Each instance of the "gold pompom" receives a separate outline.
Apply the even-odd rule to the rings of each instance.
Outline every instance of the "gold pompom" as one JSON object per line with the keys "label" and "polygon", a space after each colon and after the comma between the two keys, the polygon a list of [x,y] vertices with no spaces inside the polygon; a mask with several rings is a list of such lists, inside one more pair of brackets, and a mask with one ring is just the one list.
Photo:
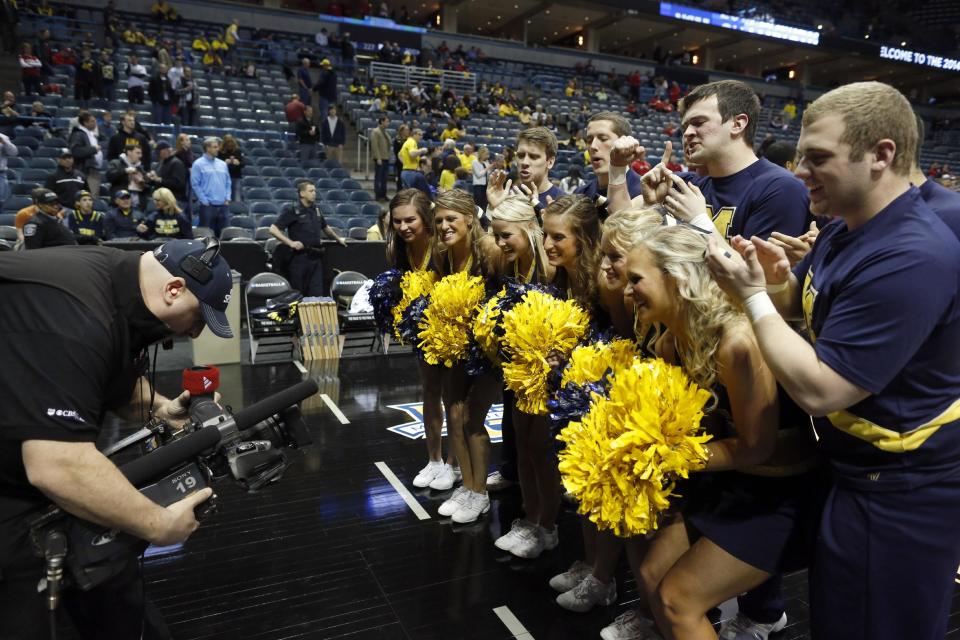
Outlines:
{"label": "gold pompom", "polygon": [[400,323],[405,311],[414,300],[422,296],[430,295],[438,279],[438,275],[432,271],[419,271],[411,270],[403,274],[400,284],[401,298],[392,311],[395,337],[399,342],[403,343],[399,330]]}
{"label": "gold pompom", "polygon": [[580,422],[571,422],[558,436],[566,445],[559,455],[559,467],[564,486],[580,501],[578,511],[585,515],[601,529],[608,529],[622,537],[644,534],[658,527],[660,514],[668,508],[678,478],[687,478],[690,471],[704,468],[707,458],[703,445],[712,437],[699,430],[704,406],[712,395],[690,381],[680,368],[658,360],[636,360],[629,366],[614,372],[609,398],[595,394],[591,408]]}
{"label": "gold pompom", "polygon": [[500,342],[495,330],[500,320],[501,313],[500,304],[507,289],[503,289],[493,296],[484,304],[474,320],[472,328],[474,338],[484,354],[490,362],[496,364],[500,364]]}
{"label": "gold pompom", "polygon": [[419,344],[423,351],[425,361],[430,364],[442,364],[448,368],[465,359],[469,342],[469,332],[484,295],[484,280],[478,276],[470,276],[467,272],[463,271],[445,277],[433,287],[430,304],[427,308],[420,323]]}
{"label": "gold pompom", "polygon": [[516,393],[516,405],[519,410],[532,415],[543,415],[547,413],[547,379],[550,369],[547,359],[552,353],[565,359],[587,332],[590,316],[574,301],[560,299],[539,291],[529,291],[521,302],[504,314],[503,321],[504,334],[503,347],[510,360],[503,365],[504,380],[508,389]]}
{"label": "gold pompom", "polygon": [[577,346],[572,352],[561,380],[560,387],[565,387],[568,383],[583,385],[601,380],[608,371],[617,371],[631,365],[638,352],[637,343],[631,340],[615,339],[609,342],[598,342]]}

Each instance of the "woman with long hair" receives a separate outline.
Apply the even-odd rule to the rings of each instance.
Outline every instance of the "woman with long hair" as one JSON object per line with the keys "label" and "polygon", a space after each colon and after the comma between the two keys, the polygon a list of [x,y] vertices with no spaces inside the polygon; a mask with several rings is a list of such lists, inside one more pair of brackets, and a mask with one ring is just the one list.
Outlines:
{"label": "woman with long hair", "polygon": [[180,208],[173,193],[168,188],[162,187],[155,190],[152,195],[156,210],[143,222],[138,225],[137,229],[141,236],[147,239],[189,239],[193,239],[192,225]]}
{"label": "woman with long hair", "polygon": [[[433,205],[421,190],[404,188],[395,195],[389,205],[389,225],[386,230],[386,255],[388,263],[402,272],[411,271],[436,271],[433,255],[433,245],[435,239]],[[413,486],[424,489],[432,484],[449,489],[453,485],[452,452],[446,464],[442,455],[443,410],[441,400],[441,367],[429,364],[418,357],[417,362],[422,385],[422,410],[428,457],[428,463],[413,480]]]}
{"label": "woman with long hair", "polygon": [[[441,386],[444,406],[446,410],[448,438],[452,449],[460,465],[463,483],[438,509],[440,516],[450,516],[454,522],[465,523],[474,521],[489,510],[490,500],[485,486],[490,452],[490,441],[485,425],[485,418],[500,389],[496,376],[489,373],[470,377],[463,363],[443,369]],[[435,246],[435,260],[444,276],[461,272],[490,279],[497,248],[484,238],[477,208],[471,195],[463,190],[451,189],[437,196],[434,210],[437,239]]]}
{"label": "woman with long hair", "polygon": [[[656,211],[648,209],[626,209],[613,214],[604,221],[600,247],[601,259],[597,276],[598,302],[618,337],[638,341],[641,353],[646,352],[649,325],[635,326],[632,303],[625,296],[626,276],[626,260],[631,248],[647,234],[661,227],[664,217]],[[551,578],[549,585],[561,594],[556,598],[559,605],[571,611],[585,612],[598,604],[610,604],[616,597],[614,574],[623,546],[623,541],[609,532],[601,532],[587,517],[581,517],[581,528],[584,546],[584,561],[578,560],[566,571]]]}
{"label": "woman with long hair", "polygon": [[[545,550],[551,550],[558,545],[558,535],[555,526],[561,499],[559,474],[556,457],[551,445],[548,416],[527,414],[514,407],[511,415],[516,435],[517,463],[525,517],[514,522],[510,530],[495,541],[496,547],[522,558],[536,558]],[[553,286],[558,289],[562,297],[575,300],[587,310],[595,310],[596,302],[600,225],[595,205],[585,196],[563,196],[543,209],[543,248],[548,262],[554,269]]]}
{"label": "woman with long hair", "polygon": [[[705,467],[678,490],[683,496],[676,509],[667,514],[652,541],[638,536],[625,542],[643,604],[649,604],[661,632],[668,638],[716,638],[706,613],[720,602],[756,587],[791,561],[792,546],[800,541],[801,524],[810,514],[814,483],[807,474],[817,464],[812,445],[799,429],[780,429],[800,424],[801,415],[779,389],[761,354],[748,320],[712,279],[703,256],[708,243],[705,234],[684,225],[658,228],[644,236],[628,255],[626,290],[632,298],[638,322],[663,325],[664,331],[654,347],[658,356],[681,367],[691,380],[714,395],[715,401],[703,420],[704,428],[715,437],[705,445],[707,460]],[[631,611],[605,630],[603,637],[648,637],[652,623]]]}
{"label": "woman with long hair", "polygon": [[236,139],[232,134],[227,134],[223,136],[223,144],[218,156],[222,160],[227,164],[231,180],[231,201],[241,202],[242,189],[240,188],[242,175],[242,169],[245,163],[242,152]]}

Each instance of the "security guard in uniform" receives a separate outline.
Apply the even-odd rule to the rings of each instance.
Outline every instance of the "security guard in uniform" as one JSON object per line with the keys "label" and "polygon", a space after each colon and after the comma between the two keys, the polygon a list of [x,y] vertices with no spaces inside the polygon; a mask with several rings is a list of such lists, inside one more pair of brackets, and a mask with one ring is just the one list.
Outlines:
{"label": "security guard in uniform", "polygon": [[316,187],[310,180],[302,180],[297,183],[299,202],[286,205],[276,222],[270,226],[270,233],[281,242],[293,250],[288,269],[291,286],[307,296],[322,296],[324,292],[324,273],[322,261],[322,233],[346,247],[346,241],[338,236],[328,224],[316,204]]}
{"label": "security guard in uniform", "polygon": [[87,190],[78,191],[74,212],[67,216],[69,228],[73,233],[78,244],[85,245],[97,245],[105,238],[105,216],[100,212],[93,209],[94,203],[92,194]]}
{"label": "security guard in uniform", "polygon": [[67,245],[76,245],[77,241],[68,227],[64,225],[59,215],[61,208],[56,194],[49,190],[39,196],[37,203],[39,211],[25,223],[23,230],[25,249],[31,249]]}

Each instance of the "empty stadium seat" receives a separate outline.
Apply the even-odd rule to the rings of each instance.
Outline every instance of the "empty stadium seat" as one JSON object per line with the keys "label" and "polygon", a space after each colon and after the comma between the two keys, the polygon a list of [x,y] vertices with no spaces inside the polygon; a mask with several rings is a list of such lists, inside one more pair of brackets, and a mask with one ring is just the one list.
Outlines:
{"label": "empty stadium seat", "polygon": [[274,177],[267,180],[267,186],[271,188],[293,188],[293,184],[288,178],[278,177]]}
{"label": "empty stadium seat", "polygon": [[296,188],[288,188],[286,189],[276,189],[274,192],[274,200],[280,200],[288,202],[295,201],[300,197]]}
{"label": "empty stadium seat", "polygon": [[368,192],[364,191],[353,191],[350,195],[350,202],[369,202],[374,201],[373,195]]}
{"label": "empty stadium seat", "polygon": [[337,215],[347,217],[359,216],[360,212],[358,207],[353,203],[337,203],[336,210]]}
{"label": "empty stadium seat", "polygon": [[230,218],[231,226],[239,227],[249,229],[255,229],[257,225],[255,219],[249,215],[235,215]]}
{"label": "empty stadium seat", "polygon": [[15,212],[32,204],[31,198],[26,196],[12,196],[3,203],[3,210]]}
{"label": "empty stadium seat", "polygon": [[0,213],[0,225],[9,226],[14,226],[15,224],[16,213],[14,212],[12,213]]}
{"label": "empty stadium seat", "polygon": [[272,202],[256,202],[250,205],[250,212],[254,214],[268,214],[277,215],[279,214],[279,210],[276,204]]}
{"label": "empty stadium seat", "polygon": [[260,168],[260,176],[265,178],[268,177],[282,177],[282,172],[280,168],[275,166],[266,166]]}
{"label": "empty stadium seat", "polygon": [[352,227],[349,229],[348,236],[349,238],[357,240],[366,240],[367,228],[358,226],[356,227]]}
{"label": "empty stadium seat", "polygon": [[254,240],[259,241],[265,241],[273,237],[270,231],[269,227],[258,227],[254,232]]}
{"label": "empty stadium seat", "polygon": [[13,195],[18,195],[29,196],[32,190],[41,186],[37,183],[33,182],[15,182],[10,184]]}
{"label": "empty stadium seat", "polygon": [[347,222],[347,228],[358,227],[363,227],[365,228],[371,224],[366,218],[360,217],[350,217]]}
{"label": "empty stadium seat", "polygon": [[200,239],[214,237],[215,234],[211,228],[203,226],[194,227],[193,232],[194,238]]}
{"label": "empty stadium seat", "polygon": [[330,171],[330,177],[340,179],[350,178],[351,176],[349,170],[342,168],[335,168]]}
{"label": "empty stadium seat", "polygon": [[358,190],[363,189],[361,185],[358,181],[348,178],[344,179],[340,179],[339,188],[347,190]]}
{"label": "empty stadium seat", "polygon": [[221,241],[231,241],[235,239],[246,239],[253,240],[253,234],[251,230],[245,228],[233,226],[229,226],[222,229],[220,236]]}
{"label": "empty stadium seat", "polygon": [[375,218],[379,216],[382,209],[380,204],[373,202],[364,204],[361,208],[361,213],[362,215]]}
{"label": "empty stadium seat", "polygon": [[317,180],[316,185],[316,189],[324,189],[328,190],[333,189],[338,189],[340,186],[340,181],[335,179],[329,178],[322,178]]}
{"label": "empty stadium seat", "polygon": [[325,200],[329,202],[345,202],[349,199],[347,195],[344,191],[337,189],[332,189],[326,193]]}
{"label": "empty stadium seat", "polygon": [[233,215],[246,215],[248,212],[248,206],[246,203],[239,201],[231,201],[229,205],[228,205],[230,213]]}
{"label": "empty stadium seat", "polygon": [[244,188],[263,188],[267,187],[267,182],[263,178],[257,177],[249,177],[245,176],[241,179],[241,183]]}
{"label": "empty stadium seat", "polygon": [[312,179],[329,178],[329,170],[322,168],[313,168],[308,170],[307,171],[307,176]]}
{"label": "empty stadium seat", "polygon": [[257,223],[258,228],[263,227],[268,227],[276,222],[278,215],[268,214],[260,217]]}
{"label": "empty stadium seat", "polygon": [[9,241],[16,242],[18,238],[17,235],[17,231],[14,226],[6,225],[0,225],[0,239]]}
{"label": "empty stadium seat", "polygon": [[[32,158],[27,163],[28,168],[52,171],[57,168],[57,161],[53,158]],[[13,160],[16,158],[12,158],[9,160]]]}
{"label": "empty stadium seat", "polygon": [[257,188],[243,189],[244,198],[250,200],[270,200],[273,196],[272,190],[265,188]]}

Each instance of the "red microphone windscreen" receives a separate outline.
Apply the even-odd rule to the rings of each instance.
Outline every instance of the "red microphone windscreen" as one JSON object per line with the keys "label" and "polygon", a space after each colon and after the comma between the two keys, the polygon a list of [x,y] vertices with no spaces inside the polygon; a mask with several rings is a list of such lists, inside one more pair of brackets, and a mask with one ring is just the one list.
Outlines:
{"label": "red microphone windscreen", "polygon": [[218,367],[207,365],[202,366],[197,366],[184,369],[182,379],[182,389],[190,392],[191,397],[195,397],[206,394],[212,394],[219,388],[220,378],[220,373]]}

